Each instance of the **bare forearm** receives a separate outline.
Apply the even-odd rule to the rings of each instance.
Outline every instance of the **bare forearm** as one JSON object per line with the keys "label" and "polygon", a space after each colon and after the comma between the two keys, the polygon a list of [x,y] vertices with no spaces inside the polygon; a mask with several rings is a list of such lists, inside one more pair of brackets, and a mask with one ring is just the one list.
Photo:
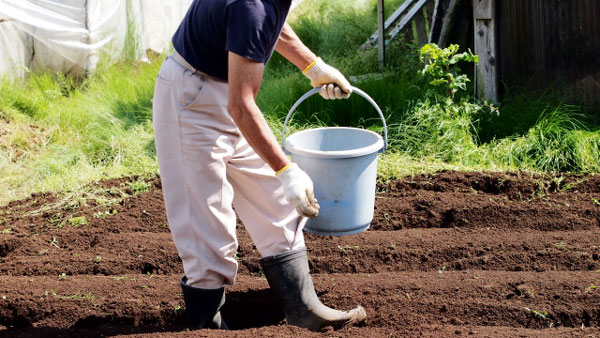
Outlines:
{"label": "bare forearm", "polygon": [[276,46],[276,51],[283,56],[301,70],[305,69],[310,63],[314,61],[317,57],[307,46],[306,47],[293,30],[289,24],[285,23]]}
{"label": "bare forearm", "polygon": [[275,171],[279,170],[289,164],[290,162],[278,143],[260,110],[253,101],[251,102],[246,102],[235,106],[234,111],[230,111],[231,116],[239,129],[247,141],[257,154]]}

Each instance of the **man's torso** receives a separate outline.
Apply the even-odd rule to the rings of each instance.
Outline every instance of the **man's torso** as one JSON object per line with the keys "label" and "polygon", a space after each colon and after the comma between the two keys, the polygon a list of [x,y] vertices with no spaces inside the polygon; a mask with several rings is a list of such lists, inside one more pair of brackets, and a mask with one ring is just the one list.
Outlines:
{"label": "man's torso", "polygon": [[193,67],[211,76],[227,80],[227,72],[228,52],[232,52],[249,59],[259,62],[266,63],[272,54],[291,5],[291,0],[194,0],[181,24],[173,37],[173,44],[178,53],[182,55]]}

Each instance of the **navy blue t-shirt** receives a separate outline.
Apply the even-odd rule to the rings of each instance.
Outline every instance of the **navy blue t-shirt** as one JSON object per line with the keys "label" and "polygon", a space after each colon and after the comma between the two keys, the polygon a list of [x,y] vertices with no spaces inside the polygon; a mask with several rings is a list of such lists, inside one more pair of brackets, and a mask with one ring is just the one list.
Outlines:
{"label": "navy blue t-shirt", "polygon": [[181,24],[172,39],[174,47],[193,67],[211,76],[226,80],[228,75],[228,51],[258,62],[266,63],[272,54],[291,5],[291,0],[194,0]]}

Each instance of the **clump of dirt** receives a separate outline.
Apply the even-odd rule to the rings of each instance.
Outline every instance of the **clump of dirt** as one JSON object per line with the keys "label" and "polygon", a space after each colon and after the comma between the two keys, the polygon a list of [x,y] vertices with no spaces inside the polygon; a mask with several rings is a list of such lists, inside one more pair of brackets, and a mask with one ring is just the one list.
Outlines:
{"label": "clump of dirt", "polygon": [[0,337],[98,337],[127,335],[131,337],[189,336],[218,337],[298,337],[344,336],[387,337],[391,336],[428,337],[472,335],[502,337],[525,336],[577,336],[597,333],[600,323],[598,279],[600,267],[600,175],[538,175],[523,173],[446,172],[414,176],[378,185],[374,217],[370,229],[360,234],[342,237],[306,235],[310,266],[320,299],[327,305],[345,310],[361,303],[370,315],[366,324],[318,334],[286,325],[284,317],[260,270],[258,253],[244,227],[238,223],[239,253],[239,274],[235,285],[228,289],[223,315],[232,331],[186,331],[179,279],[184,274],[168,228],[159,178],[133,177],[96,182],[82,191],[70,194],[38,194],[0,208]]}

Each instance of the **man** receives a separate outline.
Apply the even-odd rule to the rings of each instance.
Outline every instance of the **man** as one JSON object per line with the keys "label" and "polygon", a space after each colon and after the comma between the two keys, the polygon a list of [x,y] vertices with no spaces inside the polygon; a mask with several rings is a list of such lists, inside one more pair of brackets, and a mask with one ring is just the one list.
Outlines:
{"label": "man", "polygon": [[313,183],[305,172],[289,160],[280,147],[255,102],[261,83],[265,65],[275,49],[304,72],[314,87],[322,86],[321,95],[326,98],[348,98],[352,87],[340,72],[326,64],[305,46],[285,22],[292,0],[194,0],[173,38],[175,52],[166,59],[157,76],[153,108],[156,145],[164,196],[170,228],[185,271],[181,284],[190,326],[194,328],[227,328],[219,312],[225,300],[224,287],[233,285],[237,271],[237,262],[234,256],[237,249],[235,209],[251,236],[262,257],[260,261],[264,274],[284,309],[289,324],[316,330],[329,326],[338,327],[365,319],[366,313],[360,306],[348,312],[338,311],[324,306],[317,298],[309,272],[302,229],[308,217],[316,217],[319,206],[313,194]]}

